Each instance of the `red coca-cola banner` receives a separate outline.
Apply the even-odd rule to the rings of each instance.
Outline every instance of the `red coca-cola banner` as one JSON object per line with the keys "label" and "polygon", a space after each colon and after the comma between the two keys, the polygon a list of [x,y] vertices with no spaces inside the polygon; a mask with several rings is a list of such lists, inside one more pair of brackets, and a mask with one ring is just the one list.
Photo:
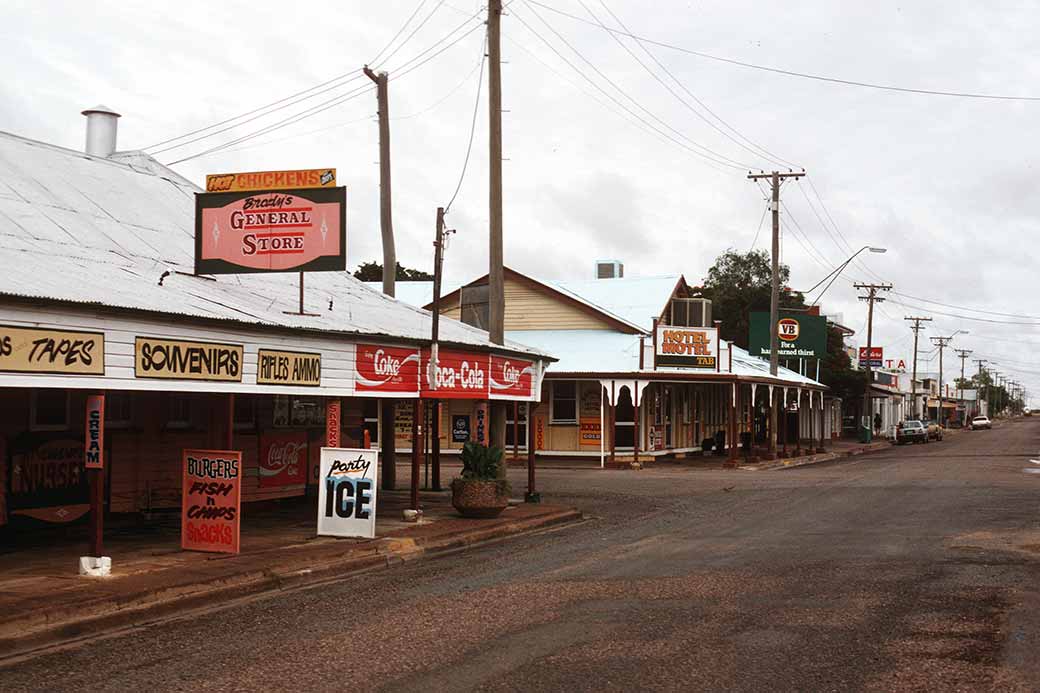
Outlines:
{"label": "red coca-cola banner", "polygon": [[266,434],[261,438],[259,468],[259,485],[263,487],[286,486],[306,483],[308,462],[308,438],[306,432],[286,432],[288,433]]}
{"label": "red coca-cola banner", "polygon": [[532,397],[534,392],[536,366],[533,362],[521,359],[492,355],[490,363],[490,397],[495,398],[521,398],[526,399]]}
{"label": "red coca-cola banner", "polygon": [[355,364],[357,373],[355,388],[356,392],[383,392],[416,394],[419,388],[419,355],[417,349],[405,347],[392,347],[376,345],[358,344],[356,350]]}
{"label": "red coca-cola banner", "polygon": [[440,349],[438,359],[437,389],[432,388],[428,379],[430,354],[428,349],[422,352],[422,389],[421,396],[425,398],[456,399],[487,399],[489,392],[489,354]]}

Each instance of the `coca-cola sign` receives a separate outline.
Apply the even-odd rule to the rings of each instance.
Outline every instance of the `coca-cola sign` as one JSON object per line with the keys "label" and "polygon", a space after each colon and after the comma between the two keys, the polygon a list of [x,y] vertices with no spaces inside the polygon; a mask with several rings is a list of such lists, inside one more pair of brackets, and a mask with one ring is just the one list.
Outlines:
{"label": "coca-cola sign", "polygon": [[416,394],[419,388],[419,353],[415,348],[359,344],[356,350],[355,364],[357,373],[355,387],[357,392],[386,392]]}
{"label": "coca-cola sign", "polygon": [[429,366],[430,350],[423,350],[422,373],[422,396],[426,398],[457,399],[487,399],[489,391],[489,354],[448,350],[439,350],[436,388],[430,384],[431,371]]}
{"label": "coca-cola sign", "polygon": [[196,273],[203,274],[285,271],[328,271],[345,269],[345,187],[325,189],[297,189],[256,192],[202,193],[196,195]]}
{"label": "coca-cola sign", "polygon": [[492,398],[520,398],[527,399],[532,397],[534,393],[535,375],[536,366],[533,362],[516,358],[493,355],[491,359],[490,393]]}
{"label": "coca-cola sign", "polygon": [[307,479],[308,440],[306,431],[265,435],[261,440],[259,466],[260,487],[283,486],[305,484]]}

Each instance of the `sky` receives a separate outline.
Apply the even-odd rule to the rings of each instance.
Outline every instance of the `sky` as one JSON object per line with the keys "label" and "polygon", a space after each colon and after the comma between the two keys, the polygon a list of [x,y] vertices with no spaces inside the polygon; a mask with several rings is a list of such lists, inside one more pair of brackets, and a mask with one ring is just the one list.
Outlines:
{"label": "sky", "polygon": [[[856,331],[855,343],[866,344],[866,305],[858,300],[853,281],[889,282],[895,287],[875,312],[873,343],[910,365],[913,339],[905,315],[933,316],[921,336],[919,371],[939,370],[930,337],[957,334],[949,348],[969,349],[1030,389],[1034,406],[1040,404],[1040,317],[1036,244],[1040,198],[1033,162],[1038,149],[1040,101],[952,97],[872,89],[752,69],[605,32],[600,22],[658,43],[782,70],[916,89],[1040,97],[1040,69],[1032,28],[1040,23],[1040,8],[1019,2],[762,3],[741,1],[512,0],[502,21],[505,258],[508,265],[534,276],[563,279],[592,278],[595,260],[620,259],[628,277],[683,273],[691,284],[699,284],[719,253],[769,247],[770,226],[762,190],[746,172],[793,165],[808,175],[781,188],[782,260],[792,268],[792,287],[806,290],[864,245],[887,248],[884,254],[862,253],[821,298],[823,309]],[[143,149],[199,185],[210,172],[335,167],[348,192],[348,264],[381,259],[376,98],[360,68],[367,63],[389,72],[394,225],[398,259],[407,266],[431,270],[435,209],[448,203],[459,181],[476,112],[471,155],[447,221],[456,231],[445,258],[446,287],[488,271],[488,120],[481,3],[470,0],[398,0],[295,3],[182,1],[163,13],[151,2],[8,2],[2,12],[6,36],[0,58],[18,78],[0,82],[0,130],[76,149],[84,145],[83,109],[102,102],[120,113],[118,149]],[[157,147],[165,140],[219,123],[312,88],[309,92],[242,119]],[[948,349],[944,357],[946,379],[959,375],[960,360]]]}

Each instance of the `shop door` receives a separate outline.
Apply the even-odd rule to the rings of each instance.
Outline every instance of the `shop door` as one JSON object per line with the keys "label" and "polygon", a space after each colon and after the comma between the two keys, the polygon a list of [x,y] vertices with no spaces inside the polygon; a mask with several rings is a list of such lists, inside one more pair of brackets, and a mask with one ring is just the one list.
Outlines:
{"label": "shop door", "polygon": [[634,449],[634,410],[630,388],[624,386],[618,394],[615,409],[615,423],[614,432],[616,449]]}

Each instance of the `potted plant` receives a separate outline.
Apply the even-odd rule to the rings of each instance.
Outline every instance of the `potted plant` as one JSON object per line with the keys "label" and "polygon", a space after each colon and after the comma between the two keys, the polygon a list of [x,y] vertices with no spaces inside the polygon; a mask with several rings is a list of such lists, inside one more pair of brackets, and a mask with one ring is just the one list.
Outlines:
{"label": "potted plant", "polygon": [[496,517],[508,506],[510,489],[508,481],[501,476],[503,452],[500,448],[487,446],[471,441],[465,443],[461,454],[463,467],[461,476],[452,480],[452,504],[462,516],[474,518],[489,518]]}

